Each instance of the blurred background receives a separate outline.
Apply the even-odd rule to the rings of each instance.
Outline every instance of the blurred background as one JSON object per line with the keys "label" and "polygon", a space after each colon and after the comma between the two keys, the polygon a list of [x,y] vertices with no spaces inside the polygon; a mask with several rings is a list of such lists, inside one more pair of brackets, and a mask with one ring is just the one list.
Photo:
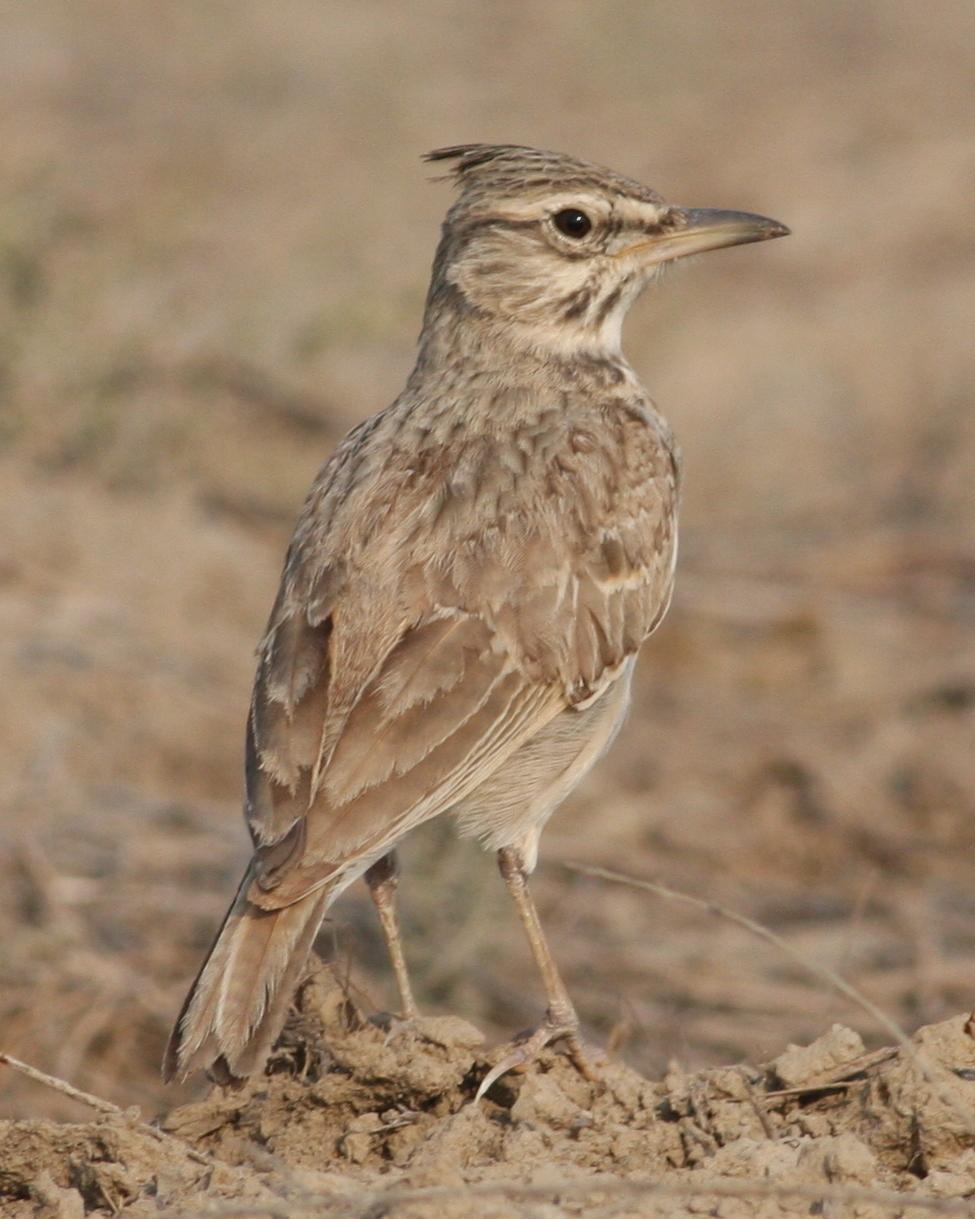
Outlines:
{"label": "blurred background", "polygon": [[[673,273],[633,310],[625,347],[684,444],[686,479],[679,589],[669,618],[641,660],[634,710],[615,749],[548,827],[534,888],[587,1033],[645,1071],[767,1057],[843,1019],[879,1044],[884,1033],[800,968],[730,924],[565,870],[566,859],[616,866],[727,904],[774,927],[813,960],[839,970],[909,1029],[975,1003],[975,599],[973,329],[975,154],[975,6],[960,2],[761,0],[683,3],[563,0],[346,4],[323,0],[134,4],[129,0],[32,0],[0,14],[0,1023],[2,1048],[118,1102],[156,1108],[202,1088],[163,1091],[156,1071],[170,1022],[233,891],[247,851],[240,811],[242,735],[254,657],[293,522],[311,477],[348,426],[392,400],[408,372],[438,225],[450,195],[418,158],[436,145],[479,140],[521,142],[578,153],[641,179],[680,203],[761,211],[791,225],[790,240],[711,255]],[[492,860],[435,824],[409,844],[401,895],[409,955],[425,1010],[465,1014],[498,1039],[538,1018],[542,994]],[[359,892],[344,898],[320,940],[367,1007],[393,1004],[391,981],[368,904]],[[4,1113],[77,1115],[70,1101],[3,1079]]]}

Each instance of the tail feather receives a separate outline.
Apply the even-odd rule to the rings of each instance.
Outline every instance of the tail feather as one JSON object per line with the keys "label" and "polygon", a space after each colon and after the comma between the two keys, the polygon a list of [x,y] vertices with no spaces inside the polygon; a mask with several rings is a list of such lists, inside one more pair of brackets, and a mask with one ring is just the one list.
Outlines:
{"label": "tail feather", "polygon": [[248,872],[183,1006],[169,1041],[163,1065],[164,1079],[183,1078],[196,1069],[210,1069],[223,1083],[242,1079],[260,1069],[283,1026],[292,996],[333,893],[330,885],[316,891],[289,906],[276,910],[264,910],[247,901],[246,892],[252,878]]}

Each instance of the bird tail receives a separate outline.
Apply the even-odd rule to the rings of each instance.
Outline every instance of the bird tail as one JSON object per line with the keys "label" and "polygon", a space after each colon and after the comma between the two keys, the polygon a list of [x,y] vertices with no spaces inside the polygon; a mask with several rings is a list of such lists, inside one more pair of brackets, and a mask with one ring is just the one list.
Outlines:
{"label": "bird tail", "polygon": [[248,870],[211,948],[189,992],[169,1040],[163,1063],[164,1080],[181,1079],[197,1069],[208,1069],[220,1083],[237,1083],[262,1067],[285,1021],[290,1002],[335,888],[329,884],[280,909],[264,910],[245,897],[253,876]]}

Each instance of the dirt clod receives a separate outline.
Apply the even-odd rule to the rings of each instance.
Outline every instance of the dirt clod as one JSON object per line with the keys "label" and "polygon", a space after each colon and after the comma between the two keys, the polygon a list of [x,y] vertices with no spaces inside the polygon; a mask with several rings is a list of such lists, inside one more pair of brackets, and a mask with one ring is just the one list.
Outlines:
{"label": "dirt clod", "polygon": [[308,988],[283,1040],[298,1061],[321,1064],[303,1076],[282,1069],[287,1057],[278,1052],[264,1077],[235,1093],[215,1088],[205,1100],[176,1108],[162,1119],[163,1136],[122,1116],[85,1124],[0,1123],[0,1215],[68,1219],[100,1214],[307,1215],[326,1201],[335,1215],[467,1216],[584,1214],[611,1197],[634,1219],[691,1214],[768,1217],[807,1214],[818,1192],[853,1190],[847,1214],[873,1219],[892,1213],[877,1188],[907,1197],[957,1199],[975,1192],[975,1085],[965,1076],[975,1065],[975,1043],[965,1036],[962,1017],[920,1030],[910,1050],[889,1051],[874,1071],[831,1088],[779,1090],[778,1085],[864,1059],[858,1035],[838,1026],[808,1047],[791,1047],[766,1067],[736,1066],[687,1075],[673,1068],[663,1082],[648,1081],[623,1065],[608,1062],[596,1082],[583,1080],[565,1057],[550,1051],[510,1082],[505,1103],[474,1099],[479,1079],[488,1068],[478,1031],[460,1020],[444,1019],[378,1026],[347,1010],[334,1044],[301,1045],[297,1030],[309,1028],[315,1011],[336,1011],[321,976]]}
{"label": "dirt clod", "polygon": [[830,1031],[806,1047],[791,1045],[772,1062],[772,1069],[785,1088],[804,1085],[833,1068],[856,1059],[866,1051],[863,1042],[858,1034],[839,1025],[834,1025]]}

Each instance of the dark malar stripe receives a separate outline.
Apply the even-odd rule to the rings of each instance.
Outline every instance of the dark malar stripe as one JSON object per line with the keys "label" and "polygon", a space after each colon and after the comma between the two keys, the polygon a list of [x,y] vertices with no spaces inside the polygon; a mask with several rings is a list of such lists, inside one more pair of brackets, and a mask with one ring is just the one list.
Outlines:
{"label": "dark malar stripe", "polygon": [[623,289],[623,284],[619,284],[600,302],[595,319],[595,324],[597,328],[601,327],[605,322],[612,311],[618,305],[622,295]]}
{"label": "dark malar stripe", "polygon": [[587,312],[594,298],[594,290],[591,286],[587,285],[571,294],[564,299],[565,308],[562,314],[563,320],[568,321],[581,317]]}

